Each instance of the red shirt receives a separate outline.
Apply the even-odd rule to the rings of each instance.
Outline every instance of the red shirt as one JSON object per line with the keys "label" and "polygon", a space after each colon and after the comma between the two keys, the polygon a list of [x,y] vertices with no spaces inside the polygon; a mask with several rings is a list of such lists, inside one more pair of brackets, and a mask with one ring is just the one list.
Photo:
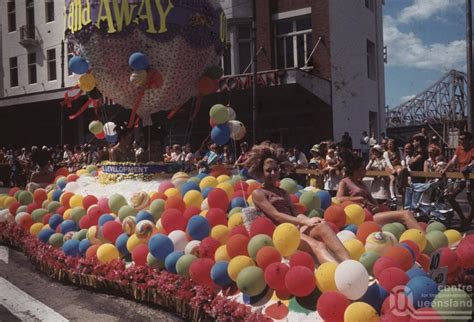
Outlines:
{"label": "red shirt", "polygon": [[474,155],[474,147],[467,151],[465,151],[463,146],[459,145],[456,149],[455,153],[459,167],[459,170],[461,170],[470,163],[472,158]]}

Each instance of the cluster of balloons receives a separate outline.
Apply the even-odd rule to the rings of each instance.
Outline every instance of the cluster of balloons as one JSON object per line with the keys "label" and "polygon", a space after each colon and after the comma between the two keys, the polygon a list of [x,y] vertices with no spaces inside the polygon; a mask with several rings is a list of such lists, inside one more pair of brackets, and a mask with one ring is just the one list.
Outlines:
{"label": "cluster of balloons", "polygon": [[117,140],[116,124],[113,122],[108,122],[104,124],[100,121],[98,120],[93,120],[89,125],[89,131],[98,139],[105,139],[108,143],[112,144],[116,142]]}
{"label": "cluster of balloons", "polygon": [[133,71],[130,77],[130,81],[134,86],[143,88],[147,89],[154,88],[160,88],[163,83],[163,77],[159,71],[150,67],[150,63],[148,57],[144,54],[140,52],[135,52],[130,55],[128,62],[130,67]]}
{"label": "cluster of balloons", "polygon": [[221,104],[217,104],[212,106],[209,112],[210,118],[209,122],[212,128],[211,134],[211,138],[213,142],[219,145],[224,145],[231,139],[238,141],[244,138],[246,133],[246,129],[243,123],[239,121],[235,120],[236,114],[234,110],[230,107],[227,107]]}
{"label": "cluster of balloons", "polygon": [[[256,181],[239,175],[231,176],[224,174],[214,176],[203,173],[193,177],[179,171],[169,180],[161,182],[156,191],[135,193],[129,202],[121,194],[113,194],[109,198],[79,195],[75,181],[81,175],[94,175],[98,169],[92,166],[77,174],[60,173],[52,187],[31,192],[14,189],[7,195],[0,195],[0,221],[13,220],[44,242],[61,249],[68,256],[96,257],[102,264],[130,256],[136,265],[147,265],[193,279],[197,283],[220,288],[236,286],[249,300],[267,298],[274,294],[283,301],[293,297],[304,298],[318,295],[316,306],[321,317],[328,321],[363,321],[394,320],[397,313],[393,304],[396,289],[402,291],[400,296],[412,299],[410,303],[416,311],[435,310],[441,317],[456,309],[444,299],[457,295],[463,301],[470,300],[463,290],[452,288],[439,292],[436,283],[430,278],[430,255],[436,251],[439,255],[440,267],[448,267],[448,277],[458,274],[460,269],[474,267],[474,239],[471,235],[463,239],[460,233],[439,223],[432,223],[420,229],[408,229],[400,223],[392,223],[381,226],[373,222],[371,214],[358,205],[350,202],[339,203],[326,192],[312,187],[304,188],[288,177],[280,181],[279,186],[288,192],[292,201],[301,213],[324,218],[334,230],[352,258],[341,263],[325,263],[316,268],[312,256],[298,249],[300,244],[300,233],[297,227],[288,223],[276,225],[267,217],[260,217],[245,227],[241,209],[253,204],[251,193],[261,185]],[[369,276],[373,276],[377,281],[369,286]]]}
{"label": "cluster of balloons", "polygon": [[69,61],[68,65],[70,70],[74,73],[80,75],[78,82],[80,89],[86,92],[91,92],[96,86],[96,80],[94,76],[89,69],[90,67],[88,61],[84,57],[78,56],[73,56]]}

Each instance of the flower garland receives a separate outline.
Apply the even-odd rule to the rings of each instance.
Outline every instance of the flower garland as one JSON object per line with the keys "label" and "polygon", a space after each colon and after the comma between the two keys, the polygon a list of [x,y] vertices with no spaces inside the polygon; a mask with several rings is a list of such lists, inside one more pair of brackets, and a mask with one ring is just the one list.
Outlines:
{"label": "flower garland", "polygon": [[13,223],[0,223],[0,242],[25,253],[40,271],[61,282],[66,282],[104,292],[112,292],[139,301],[152,303],[173,311],[185,319],[196,321],[204,320],[233,321],[237,320],[254,321],[272,321],[269,318],[258,312],[252,312],[251,308],[245,305],[218,295],[217,291],[205,286],[196,284],[189,279],[164,271],[158,271],[148,266],[135,266],[125,267],[124,261],[120,260],[113,261],[107,264],[102,264],[95,258],[68,257],[59,249],[43,243],[33,236],[29,235],[23,228]]}

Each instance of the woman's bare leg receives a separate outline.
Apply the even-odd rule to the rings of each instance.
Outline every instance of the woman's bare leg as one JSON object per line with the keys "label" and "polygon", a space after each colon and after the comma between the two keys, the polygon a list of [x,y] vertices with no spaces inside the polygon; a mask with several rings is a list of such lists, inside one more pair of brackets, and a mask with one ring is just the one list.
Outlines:
{"label": "woman's bare leg", "polygon": [[408,210],[401,210],[397,211],[389,211],[378,213],[374,215],[374,220],[377,224],[382,225],[394,222],[398,222],[403,224],[409,228],[414,228],[419,229],[423,231],[422,227],[421,227],[417,221],[413,216],[412,212]]}
{"label": "woman's bare leg", "polygon": [[314,254],[320,264],[327,262],[337,262],[333,255],[328,251],[325,244],[312,238],[309,236],[302,233],[301,236],[301,240],[300,244],[299,249],[306,252]]}
{"label": "woman's bare leg", "polygon": [[317,238],[322,240],[327,247],[342,261],[346,260],[350,258],[349,254],[344,246],[330,226],[325,222],[323,221],[316,226],[310,231],[309,236],[315,239]]}
{"label": "woman's bare leg", "polygon": [[389,187],[390,197],[391,199],[395,199],[396,197],[395,189],[396,183],[396,177],[394,175],[390,175],[390,180]]}

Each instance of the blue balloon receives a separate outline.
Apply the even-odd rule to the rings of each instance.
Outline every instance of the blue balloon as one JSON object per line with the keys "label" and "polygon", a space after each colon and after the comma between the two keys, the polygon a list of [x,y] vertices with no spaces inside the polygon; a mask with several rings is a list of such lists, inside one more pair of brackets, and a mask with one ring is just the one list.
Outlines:
{"label": "blue balloon", "polygon": [[58,180],[56,184],[60,189],[64,189],[65,185],[66,187],[67,181],[65,180]]}
{"label": "blue balloon", "polygon": [[48,224],[49,224],[51,229],[55,230],[59,224],[61,224],[63,221],[63,217],[61,215],[57,214],[53,214],[49,219]]}
{"label": "blue balloon", "polygon": [[370,305],[380,314],[381,309],[383,303],[385,299],[389,294],[383,287],[376,283],[375,283],[368,287],[368,288],[366,292],[359,301],[364,302]]}
{"label": "blue balloon", "polygon": [[247,168],[242,168],[239,172],[239,174],[245,178],[250,179],[252,179],[252,177],[249,173]]}
{"label": "blue balloon", "polygon": [[78,229],[76,223],[72,220],[64,220],[60,225],[60,229],[62,234],[66,234],[68,232],[73,231],[77,231]]}
{"label": "blue balloon", "polygon": [[211,191],[215,188],[213,187],[207,187],[203,189],[202,194],[203,198],[207,198],[207,197],[210,192]]}
{"label": "blue balloon", "polygon": [[166,256],[165,263],[165,269],[169,272],[176,274],[177,274],[176,268],[176,264],[180,257],[184,255],[184,253],[183,252],[175,251]]}
{"label": "blue balloon", "polygon": [[116,134],[112,135],[107,135],[106,134],[105,139],[107,143],[114,144],[116,142],[117,142],[118,135]]}
{"label": "blue balloon", "polygon": [[211,270],[211,278],[214,283],[220,286],[224,287],[230,285],[232,282],[228,274],[227,267],[228,269],[228,262],[224,261],[217,261],[213,266]]}
{"label": "blue balloon", "polygon": [[208,237],[211,230],[211,227],[207,219],[202,216],[198,215],[194,215],[196,216],[192,216],[188,222],[186,232],[187,230],[188,235],[194,240],[202,240],[207,237]]}
{"label": "blue balloon", "polygon": [[348,230],[354,233],[355,235],[357,232],[358,228],[357,226],[353,224],[350,224],[346,226],[345,225],[344,230]]}
{"label": "blue balloon", "polygon": [[163,234],[159,233],[157,234],[152,236],[149,240],[148,244],[149,252],[155,257],[161,260],[165,260],[168,255],[174,251],[174,247],[173,243],[169,237]]}
{"label": "blue balloon", "polygon": [[77,56],[73,56],[69,61],[68,66],[71,71],[76,74],[82,74],[86,73],[89,69],[89,63],[83,57]]}
{"label": "blue balloon", "polygon": [[56,233],[54,232],[56,231],[50,228],[48,228],[41,230],[37,235],[39,240],[45,243],[48,243],[49,238],[52,234]]}
{"label": "blue balloon", "polygon": [[79,246],[79,254],[80,256],[84,256],[85,255],[88,248],[92,245],[88,239],[84,239],[80,241]]}
{"label": "blue balloon", "polygon": [[201,192],[199,185],[197,183],[190,181],[192,182],[186,182],[181,188],[181,195],[184,196],[188,191],[195,190]]}
{"label": "blue balloon", "polygon": [[430,307],[432,301],[435,297],[439,291],[437,284],[429,277],[421,276],[417,276],[410,280],[405,287],[404,291],[406,296],[413,299],[413,307],[416,309],[424,307]]}
{"label": "blue balloon", "polygon": [[302,192],[301,191],[297,191],[295,194],[295,196],[299,198],[302,194]]}
{"label": "blue balloon", "polygon": [[106,222],[110,221],[114,221],[115,219],[115,217],[110,214],[104,214],[100,216],[98,220],[98,224],[99,226],[103,226]]}
{"label": "blue balloon", "polygon": [[230,137],[230,131],[229,127],[227,123],[217,125],[212,129],[211,134],[211,138],[213,142],[219,145],[223,145],[227,143],[229,141]]}
{"label": "blue balloon", "polygon": [[155,220],[152,214],[147,211],[143,210],[139,211],[141,212],[138,212],[135,218],[136,223],[137,223],[143,220],[148,220],[154,223],[155,221]]}
{"label": "blue balloon", "polygon": [[60,197],[63,192],[62,190],[58,189],[56,191],[55,189],[52,195],[53,201],[60,201]]}
{"label": "blue balloon", "polygon": [[129,64],[132,69],[137,70],[144,70],[148,68],[149,66],[149,61],[146,55],[140,52],[136,52],[132,54],[131,54],[129,58]]}
{"label": "blue balloon", "polygon": [[245,201],[244,198],[240,197],[236,197],[231,200],[231,204],[230,208],[242,207],[243,208],[247,206]]}
{"label": "blue balloon", "polygon": [[321,208],[323,209],[327,209],[331,204],[332,203],[331,196],[328,191],[322,190],[318,191],[317,190],[316,194],[319,198],[321,202]]}
{"label": "blue balloon", "polygon": [[426,272],[421,269],[417,267],[412,267],[414,268],[409,269],[406,273],[410,279],[410,280],[416,277],[424,276],[425,277],[429,277],[429,276]]}
{"label": "blue balloon", "polygon": [[130,237],[126,234],[128,233],[121,233],[117,238],[115,242],[115,245],[119,251],[122,255],[128,255],[129,253],[128,249],[127,248],[127,242],[129,238]]}
{"label": "blue balloon", "polygon": [[65,255],[74,257],[79,255],[79,250],[80,240],[70,239],[63,244],[62,248]]}
{"label": "blue balloon", "polygon": [[203,173],[199,173],[195,176],[198,178],[202,180],[203,178],[208,176],[209,174],[202,172]]}
{"label": "blue balloon", "polygon": [[297,184],[297,187],[298,191],[304,192],[302,191],[304,191],[304,187],[301,185]]}

